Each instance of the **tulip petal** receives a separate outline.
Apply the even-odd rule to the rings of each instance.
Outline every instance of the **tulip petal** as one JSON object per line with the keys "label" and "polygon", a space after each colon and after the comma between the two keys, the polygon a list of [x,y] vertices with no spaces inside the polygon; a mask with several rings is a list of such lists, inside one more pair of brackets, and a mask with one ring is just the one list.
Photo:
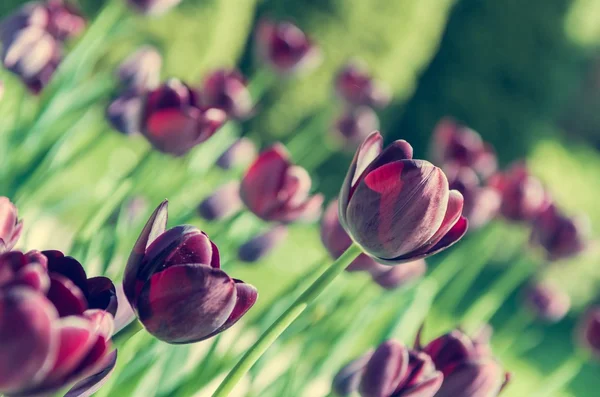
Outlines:
{"label": "tulip petal", "polygon": [[110,377],[114,369],[117,358],[117,352],[116,350],[109,354],[106,367],[99,372],[75,384],[65,396],[66,397],[90,397],[99,390]]}
{"label": "tulip petal", "polygon": [[139,319],[150,333],[162,340],[169,343],[190,343],[203,339],[224,324],[232,312],[236,303],[236,289],[233,281],[224,271],[202,264],[190,264],[186,265],[175,265],[153,275],[141,290],[137,306]]}
{"label": "tulip petal", "polygon": [[11,284],[17,284],[31,287],[32,288],[43,293],[47,292],[50,286],[50,279],[45,269],[40,264],[36,263],[30,263],[19,270]]}
{"label": "tulip petal", "polygon": [[360,386],[360,393],[362,397],[388,397],[394,392],[399,383],[407,373],[409,360],[408,349],[397,341],[387,341],[380,345],[375,351],[371,357],[364,370]]}
{"label": "tulip petal", "polygon": [[371,171],[391,162],[402,160],[412,160],[413,154],[413,149],[411,145],[405,140],[396,140],[384,149],[369,165],[366,170],[365,175]]}
{"label": "tulip petal", "polygon": [[448,375],[448,367],[452,367],[452,363],[458,362],[462,362],[470,358],[470,355],[473,350],[473,342],[467,335],[462,332],[455,330],[434,340],[427,345],[423,350],[426,353],[433,359],[435,366],[443,371],[444,375]]}
{"label": "tulip petal", "polygon": [[322,212],[322,205],[324,201],[324,196],[321,194],[316,194],[295,208],[286,208],[284,215],[275,217],[281,222],[286,223],[299,222],[310,223],[315,222],[320,216]]}
{"label": "tulip petal", "polygon": [[505,379],[504,372],[497,362],[491,359],[481,362],[468,362],[458,366],[452,374],[445,377],[444,381],[440,389],[435,397],[453,397],[457,396],[466,397],[497,396],[501,389]]}
{"label": "tulip petal", "polygon": [[43,251],[42,253],[48,260],[47,264],[49,273],[57,273],[67,278],[77,286],[83,293],[87,295],[87,277],[83,266],[75,259],[69,256],[65,256],[62,252],[54,250],[49,251]]}
{"label": "tulip petal", "polygon": [[83,313],[85,318],[89,320],[92,326],[92,331],[94,334],[98,334],[102,336],[106,339],[108,339],[113,335],[114,329],[114,321],[112,315],[106,311],[98,309],[90,309]]}
{"label": "tulip petal", "polygon": [[115,332],[118,332],[134,320],[136,317],[135,313],[132,307],[129,303],[125,294],[122,283],[118,283],[116,286],[116,293],[118,304],[117,311],[114,317],[114,326]]}
{"label": "tulip petal", "polygon": [[451,230],[461,217],[464,203],[464,199],[461,193],[455,190],[451,190],[449,193],[448,204],[444,218],[440,227],[423,248],[423,251],[427,252],[430,247],[434,246]]}
{"label": "tulip petal", "polygon": [[98,276],[100,277],[94,277],[87,280],[88,292],[87,298],[88,302],[88,307],[91,309],[99,309],[107,311],[114,316],[116,314],[118,302],[117,301],[116,290],[114,285],[110,279],[106,277]]}
{"label": "tulip petal", "polygon": [[394,394],[394,397],[431,397],[438,396],[438,391],[442,385],[444,379],[442,373],[437,370],[432,377],[428,379],[421,382],[413,387],[410,387],[402,391],[398,394]]}
{"label": "tulip petal", "polygon": [[362,356],[346,364],[335,376],[332,382],[332,389],[340,396],[349,396],[358,391],[361,378],[365,368],[373,353],[372,349]]}
{"label": "tulip petal", "polygon": [[59,274],[52,273],[50,276],[50,287],[47,296],[50,301],[54,304],[61,318],[72,315],[81,315],[87,309],[87,303],[83,292],[69,279]]}

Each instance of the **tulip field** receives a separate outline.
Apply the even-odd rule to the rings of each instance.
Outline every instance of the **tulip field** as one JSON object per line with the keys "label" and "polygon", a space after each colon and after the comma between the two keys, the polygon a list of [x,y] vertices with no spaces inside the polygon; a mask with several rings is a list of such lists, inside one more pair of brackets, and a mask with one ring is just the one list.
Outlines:
{"label": "tulip field", "polygon": [[595,107],[600,103],[598,76],[600,7],[587,0],[489,3],[470,0],[283,1],[279,0],[5,0],[0,7],[0,397],[497,397],[595,397],[600,385],[600,252],[598,243],[600,158]]}

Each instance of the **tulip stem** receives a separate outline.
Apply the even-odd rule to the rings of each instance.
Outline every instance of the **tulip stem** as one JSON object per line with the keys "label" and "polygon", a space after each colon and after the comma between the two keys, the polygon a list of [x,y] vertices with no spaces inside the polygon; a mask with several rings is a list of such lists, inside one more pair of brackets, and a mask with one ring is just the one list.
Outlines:
{"label": "tulip stem", "polygon": [[343,272],[346,267],[357,257],[362,253],[361,249],[357,244],[352,244],[312,285],[308,287],[302,295],[267,329],[252,347],[248,350],[223,381],[213,395],[213,397],[223,397],[227,396],[241,379],[256,362],[289,326],[293,323],[315,298],[317,298],[336,277]]}
{"label": "tulip stem", "polygon": [[553,396],[557,394],[557,392],[565,388],[579,373],[585,362],[584,358],[580,354],[575,354],[564,362],[548,376],[545,379],[540,387],[536,389],[536,392],[532,393],[530,397],[540,397]]}

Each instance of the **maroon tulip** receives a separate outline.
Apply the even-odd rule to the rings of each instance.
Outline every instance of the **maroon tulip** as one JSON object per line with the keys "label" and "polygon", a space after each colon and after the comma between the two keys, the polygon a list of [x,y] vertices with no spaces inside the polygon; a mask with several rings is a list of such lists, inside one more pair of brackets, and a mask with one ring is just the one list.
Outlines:
{"label": "maroon tulip", "polygon": [[122,62],[117,71],[117,76],[121,82],[126,88],[127,91],[132,91],[138,93],[145,93],[150,90],[156,89],[160,83],[160,76],[162,65],[162,58],[159,52],[153,47],[145,45],[141,47]]}
{"label": "maroon tulip", "polygon": [[558,322],[567,314],[570,308],[570,296],[563,291],[552,284],[544,283],[537,283],[528,290],[526,296],[526,305],[535,313],[537,317],[549,322]]}
{"label": "maroon tulip", "polygon": [[347,397],[358,391],[358,390],[363,372],[374,351],[370,351],[362,356],[350,362],[346,365],[337,373],[332,382],[332,389],[339,397]]}
{"label": "maroon tulip", "polygon": [[497,165],[497,160],[492,148],[488,144],[484,143],[480,135],[473,130],[465,126],[459,124],[451,118],[443,118],[437,125],[434,130],[432,151],[434,162],[441,164],[445,164],[450,162],[473,168],[484,179],[490,176],[496,171]]}
{"label": "maroon tulip", "polygon": [[354,106],[358,106],[362,105],[378,107],[384,107],[389,103],[391,98],[389,89],[382,83],[376,80],[372,77],[363,63],[354,61],[347,64],[343,67],[337,75],[335,82],[335,90],[338,95],[349,104]]}
{"label": "maroon tulip", "polygon": [[549,260],[556,260],[568,258],[576,255],[583,251],[587,244],[587,238],[589,234],[589,223],[587,217],[572,218],[564,214],[554,205],[550,205],[535,218],[532,224],[532,230],[531,239],[532,243],[537,244],[545,249],[546,255]]}
{"label": "maroon tulip", "polygon": [[298,221],[313,221],[319,217],[323,200],[323,196],[319,194],[313,196],[309,196],[311,185],[310,176],[304,168],[292,164],[287,151],[283,145],[278,143],[261,153],[247,171],[241,182],[240,195],[243,201],[250,211],[263,220],[287,223]]}
{"label": "maroon tulip", "polygon": [[209,139],[223,124],[227,120],[224,111],[214,108],[203,108],[199,106],[197,93],[178,80],[171,79],[160,87],[148,93],[146,100],[142,122],[142,133],[157,150],[177,156],[184,155],[196,145]]}
{"label": "maroon tulip", "polygon": [[580,331],[583,344],[596,358],[600,358],[600,307],[592,307],[584,316]]}
{"label": "maroon tulip", "polygon": [[185,225],[166,230],[167,218],[167,202],[165,201],[153,213],[138,239],[128,260],[123,283],[125,295],[146,330],[159,339],[172,344],[192,343],[209,338],[227,329],[236,323],[254,304],[258,295],[254,287],[239,280],[230,278],[220,267],[220,259],[218,249],[209,239],[207,235],[194,227]]}
{"label": "maroon tulip", "polygon": [[128,0],[129,4],[135,9],[139,12],[149,15],[159,15],[164,13],[176,6],[182,1],[180,0]]}
{"label": "maroon tulip", "polygon": [[243,208],[243,204],[239,195],[239,188],[240,184],[236,181],[232,181],[221,186],[214,191],[211,195],[204,199],[198,207],[198,212],[202,218],[210,221],[221,220],[228,218],[236,214]]}
{"label": "maroon tulip", "polygon": [[246,81],[239,71],[232,69],[219,69],[209,74],[204,81],[202,92],[202,99],[205,106],[217,108],[223,110],[231,118],[241,120],[248,118],[252,114],[253,108],[253,103],[249,92],[246,86]]}
{"label": "maroon tulip", "polygon": [[22,222],[18,218],[18,214],[16,206],[6,197],[0,195],[0,253],[11,250],[16,244],[22,232]]}
{"label": "maroon tulip", "polygon": [[444,377],[442,385],[435,397],[478,397],[482,396],[491,397],[496,396],[500,393],[506,382],[507,376],[497,361],[492,357],[490,348],[486,341],[472,339],[460,331],[456,330],[431,341],[422,351],[430,356],[437,369],[443,373]]}
{"label": "maroon tulip", "polygon": [[262,259],[269,254],[282,243],[286,239],[288,231],[286,225],[277,225],[264,232],[252,238],[248,241],[240,246],[238,253],[238,257],[241,261],[250,263],[258,261]]}
{"label": "maroon tulip", "polygon": [[339,206],[340,222],[355,242],[361,246],[365,252],[381,263],[396,264],[407,262],[427,257],[447,248],[462,238],[467,229],[467,220],[462,216],[463,198],[459,192],[449,189],[446,177],[440,169],[423,160],[412,160],[412,147],[404,140],[397,140],[384,150],[382,146],[383,140],[379,132],[374,132],[365,141],[357,151],[340,192]]}
{"label": "maroon tulip", "polygon": [[283,73],[290,73],[316,65],[319,58],[319,52],[317,48],[304,33],[303,31],[293,24],[286,21],[277,23],[263,19],[259,24],[257,31],[256,41],[259,56],[276,71]]}
{"label": "maroon tulip", "polygon": [[371,108],[364,106],[346,109],[342,115],[334,122],[333,134],[336,139],[342,142],[343,146],[348,149],[354,150],[369,136],[371,132],[379,128],[379,119],[377,115]]}
{"label": "maroon tulip", "polygon": [[249,138],[242,137],[233,143],[217,160],[216,165],[221,168],[227,170],[234,168],[245,168],[251,164],[256,159],[258,152],[255,144]]}
{"label": "maroon tulip", "polygon": [[134,91],[126,91],[115,98],[109,105],[106,112],[106,118],[107,120],[115,130],[125,135],[133,135],[141,133],[142,114],[144,105],[144,98]]}
{"label": "maroon tulip", "polygon": [[29,396],[50,395],[65,386],[78,382],[77,389],[71,390],[70,396],[84,395],[104,381],[114,365],[116,352],[111,352],[109,340],[113,330],[113,316],[117,307],[114,287],[111,281],[103,277],[87,278],[82,266],[75,260],[56,251],[21,253],[13,250],[0,256],[0,393],[7,395]]}
{"label": "maroon tulip", "polygon": [[48,24],[46,28],[49,33],[58,40],[61,41],[77,37],[84,31],[86,25],[86,21],[80,11],[71,4],[62,0],[48,0],[46,3],[46,9],[48,13]]}

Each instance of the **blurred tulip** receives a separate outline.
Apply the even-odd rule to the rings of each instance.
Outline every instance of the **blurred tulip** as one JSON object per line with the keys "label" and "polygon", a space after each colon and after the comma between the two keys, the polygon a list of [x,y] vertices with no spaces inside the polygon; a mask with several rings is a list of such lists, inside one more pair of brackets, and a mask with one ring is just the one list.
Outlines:
{"label": "blurred tulip", "polygon": [[501,366],[491,354],[491,350],[486,340],[473,340],[459,330],[455,330],[434,340],[421,350],[430,356],[437,369],[443,373],[443,383],[436,397],[493,397],[498,395],[505,384],[507,376]]}
{"label": "blurred tulip", "polygon": [[564,291],[549,283],[536,283],[527,291],[526,298],[526,305],[534,312],[537,317],[550,322],[558,322],[567,314],[570,308],[570,297]]}
{"label": "blurred tulip", "polygon": [[22,222],[18,218],[18,212],[16,206],[6,197],[0,195],[0,253],[11,250],[16,244],[22,232]]}
{"label": "blurred tulip", "polygon": [[217,108],[223,110],[230,118],[241,120],[246,119],[251,116],[253,109],[253,102],[247,87],[246,81],[239,71],[232,69],[220,69],[214,71],[208,75],[204,81],[202,89],[202,99],[205,106]]}
{"label": "blurred tulip", "polygon": [[529,221],[534,219],[548,207],[550,203],[550,199],[545,189],[540,180],[530,174],[525,163],[519,162],[512,165],[506,172],[495,174],[489,181],[490,186],[494,188],[500,192],[502,202],[500,208],[500,213],[506,218],[513,221]]}
{"label": "blurred tulip", "polygon": [[473,130],[465,126],[459,124],[454,120],[450,118],[444,118],[438,122],[433,132],[432,149],[432,155],[435,163],[442,164],[450,163],[450,162],[473,168],[481,177],[485,179],[490,176],[496,171],[497,165],[496,155],[490,145],[484,143],[480,135]]}
{"label": "blurred tulip", "polygon": [[596,306],[588,310],[583,319],[581,326],[581,335],[583,344],[595,358],[600,358],[600,307]]}
{"label": "blurred tulip", "polygon": [[31,26],[35,26],[42,29],[47,29],[49,22],[49,12],[42,2],[30,2],[25,4],[16,11],[3,19],[0,23],[0,37],[3,43],[11,39],[18,31]]}
{"label": "blurred tulip", "polygon": [[72,5],[72,4],[62,0],[48,0],[45,5],[48,13],[48,22],[47,31],[58,40],[62,41],[79,36],[84,30],[86,26],[86,21],[81,12]]}
{"label": "blurred tulip", "polygon": [[462,238],[467,229],[467,220],[462,216],[463,198],[459,191],[449,190],[447,178],[440,169],[423,160],[412,160],[412,147],[405,141],[397,140],[384,150],[382,146],[383,140],[379,132],[374,132],[365,141],[357,151],[341,189],[339,201],[340,222],[356,243],[360,245],[366,253],[382,263],[397,264],[427,257],[447,248]]}
{"label": "blurred tulip", "polygon": [[289,73],[296,72],[301,69],[306,69],[314,66],[318,63],[320,56],[319,50],[299,28],[290,22],[285,21],[281,22],[275,22],[267,20],[260,21],[257,29],[256,44],[259,56],[269,65],[278,72],[283,73]]}
{"label": "blurred tulip", "polygon": [[25,254],[18,251],[11,251],[0,255],[0,287],[16,286],[17,285],[29,287],[45,294],[49,290],[50,284],[50,280],[47,270],[47,258],[38,251],[32,251]]}
{"label": "blurred tulip", "polygon": [[233,143],[217,160],[216,165],[221,168],[227,170],[234,168],[244,168],[248,166],[256,159],[258,152],[255,144],[249,138],[242,137]]}
{"label": "blurred tulip", "polygon": [[133,135],[141,133],[141,122],[144,103],[144,98],[137,93],[132,91],[126,91],[115,98],[109,105],[106,111],[106,118],[107,120],[115,130],[125,135]]}
{"label": "blurred tulip", "polygon": [[166,231],[167,217],[167,202],[165,201],[153,213],[134,246],[126,267],[123,284],[125,295],[146,330],[159,339],[168,343],[177,344],[197,342],[214,336],[234,325],[254,304],[258,295],[254,287],[239,280],[230,278],[220,267],[220,258],[218,250],[205,233],[190,225],[178,226]]}
{"label": "blurred tulip", "polygon": [[297,221],[314,221],[320,216],[323,196],[319,194],[310,197],[311,179],[307,171],[300,166],[292,165],[289,154],[283,145],[279,143],[262,152],[246,172],[241,182],[240,195],[244,203],[255,215],[264,220],[286,223]]}
{"label": "blurred tulip", "polygon": [[421,259],[406,263],[401,266],[395,266],[390,268],[389,266],[382,265],[376,270],[371,270],[371,274],[374,281],[383,288],[390,290],[398,288],[414,282],[422,278],[425,274],[427,270],[426,260]]}
{"label": "blurred tulip", "polygon": [[142,126],[142,133],[157,150],[177,156],[184,155],[195,146],[209,139],[226,121],[226,114],[221,110],[214,108],[208,108],[204,109],[199,106],[197,93],[178,80],[171,79],[158,88],[148,93],[145,104]]}
{"label": "blurred tulip", "polygon": [[360,381],[366,365],[369,361],[374,351],[370,351],[362,356],[352,361],[346,365],[337,373],[332,382],[332,389],[339,397],[348,397],[357,392],[360,384]]}
{"label": "blurred tulip", "polygon": [[0,81],[0,101],[4,98],[5,90],[5,86],[3,81]]}
{"label": "blurred tulip", "polygon": [[117,75],[122,84],[126,87],[126,91],[132,91],[138,93],[144,93],[150,90],[156,89],[160,83],[160,77],[162,65],[162,58],[160,54],[154,47],[146,45],[141,47],[122,62],[117,71]]}
{"label": "blurred tulip", "polygon": [[358,106],[362,105],[378,107],[384,107],[389,104],[391,97],[389,88],[372,77],[363,63],[354,61],[343,66],[336,77],[335,84],[335,90],[338,95],[350,105]]}
{"label": "blurred tulip", "polygon": [[379,129],[379,119],[377,115],[371,108],[364,106],[346,109],[342,115],[335,120],[333,131],[335,138],[341,141],[344,147],[351,150],[355,150],[370,134],[373,131]]}
{"label": "blurred tulip", "polygon": [[545,249],[548,260],[556,260],[568,258],[577,255],[585,249],[590,231],[590,227],[589,220],[585,217],[572,218],[565,215],[554,205],[550,205],[539,214],[533,221],[532,226],[531,242],[539,245]]}
{"label": "blurred tulip", "polygon": [[269,231],[260,234],[252,238],[241,246],[240,247],[238,253],[238,257],[241,261],[250,263],[258,261],[262,259],[270,253],[286,239],[288,232],[287,227],[283,225],[277,225],[267,230]]}
{"label": "blurred tulip", "polygon": [[131,6],[138,11],[145,14],[150,15],[159,15],[164,13],[176,6],[182,1],[180,0],[127,0]]}
{"label": "blurred tulip", "polygon": [[235,181],[232,181],[217,188],[211,195],[204,199],[198,207],[198,212],[201,217],[209,221],[222,220],[231,217],[237,213],[243,208],[243,204],[239,195],[239,182]]}

